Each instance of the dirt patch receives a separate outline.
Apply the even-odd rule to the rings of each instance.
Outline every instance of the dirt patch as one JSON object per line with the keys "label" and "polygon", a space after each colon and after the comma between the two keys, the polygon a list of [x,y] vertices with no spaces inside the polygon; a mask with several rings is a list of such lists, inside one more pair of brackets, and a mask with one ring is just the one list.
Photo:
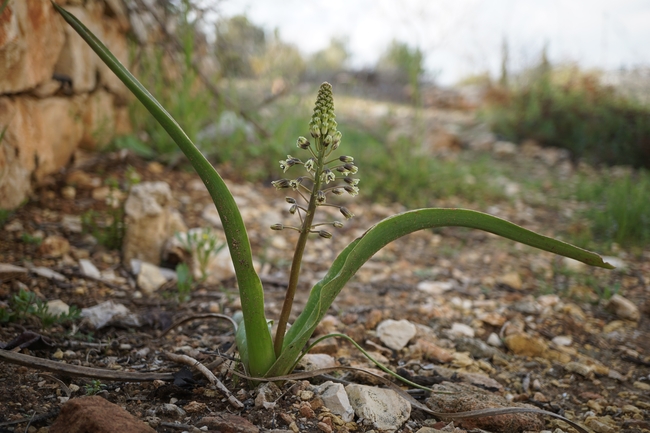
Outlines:
{"label": "dirt patch", "polygon": [[[592,427],[596,431],[649,432],[650,406],[650,326],[648,300],[650,262],[630,256],[623,258],[625,268],[615,271],[581,268],[563,273],[572,263],[477,231],[451,229],[415,233],[393,243],[376,255],[345,288],[317,333],[342,332],[354,338],[379,359],[421,384],[464,382],[463,388],[548,410]],[[181,366],[165,359],[164,352],[185,353],[206,364],[229,352],[234,340],[228,322],[206,319],[189,322],[161,335],[177,318],[198,313],[233,314],[239,307],[235,280],[195,289],[188,302],[178,303],[173,282],[149,297],[137,295],[133,276],[121,261],[120,253],[96,242],[115,215],[113,205],[124,201],[133,172],[143,181],[162,180],[172,185],[175,205],[189,227],[205,227],[211,223],[201,216],[211,201],[195,175],[181,171],[169,171],[124,153],[95,156],[38,190],[32,200],[9,217],[0,233],[0,262],[25,267],[43,267],[62,274],[63,280],[31,273],[26,277],[8,278],[0,284],[0,302],[7,303],[23,288],[44,301],[59,300],[82,309],[110,300],[122,304],[139,319],[140,326],[117,325],[94,330],[79,322],[54,325],[43,330],[35,317],[1,324],[0,341],[6,344],[30,329],[41,336],[20,352],[71,364],[121,371],[172,373],[181,377],[173,382],[98,381],[65,377],[3,362],[0,372],[0,431],[44,431],[52,423],[64,401],[88,394],[101,395],[162,433],[216,425],[203,418],[234,412],[258,428],[309,431],[367,431],[373,427],[341,422],[312,395],[303,392],[329,378],[285,382],[275,405],[257,407],[257,392],[230,372],[229,360],[214,369],[216,374],[245,407],[236,411],[202,376],[187,377]],[[288,220],[282,195],[266,186],[232,182],[235,197],[247,205],[243,211],[264,283],[268,318],[279,316],[294,237],[279,237],[268,229],[277,215]],[[317,281],[340,249],[379,219],[402,210],[400,205],[381,205],[356,201],[349,204],[357,216],[331,240],[315,240],[305,257],[303,282]],[[556,226],[556,211],[539,206],[527,208],[525,222],[515,204],[501,203],[498,215],[543,232]],[[376,326],[385,319],[405,319],[416,325],[417,334],[403,350],[388,349],[377,335]],[[640,309],[640,319],[634,322],[617,316],[587,283],[605,281]],[[331,340],[316,347],[315,351],[332,355],[342,366],[374,367],[347,342]],[[450,424],[416,410],[399,431],[416,431],[423,426],[443,427]],[[112,282],[84,277],[78,268],[80,259],[90,259],[100,271],[114,274]],[[69,249],[60,254],[42,248],[37,239],[57,235],[68,241]],[[95,213],[100,229],[95,233],[76,229],[70,222]],[[343,372],[337,378],[343,382],[374,383],[368,376]],[[564,423],[545,417],[543,429],[571,431]],[[309,286],[305,282],[297,299],[298,309],[305,301]],[[412,392],[423,403],[428,394]],[[71,179],[73,170],[87,175]]]}

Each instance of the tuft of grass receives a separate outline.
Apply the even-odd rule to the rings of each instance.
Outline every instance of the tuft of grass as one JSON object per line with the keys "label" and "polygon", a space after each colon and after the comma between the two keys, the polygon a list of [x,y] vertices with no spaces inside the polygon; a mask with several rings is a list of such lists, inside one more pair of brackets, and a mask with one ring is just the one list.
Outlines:
{"label": "tuft of grass", "polygon": [[586,302],[595,304],[602,300],[607,300],[620,291],[621,287],[620,281],[616,281],[611,276],[607,279],[597,277],[589,270],[582,271],[570,269],[565,266],[560,265],[556,262],[552,267],[553,275],[551,284],[547,278],[541,277],[538,282],[540,294],[560,293],[579,302]]}
{"label": "tuft of grass", "polygon": [[111,208],[105,213],[101,213],[91,210],[84,213],[81,217],[83,233],[92,235],[97,241],[101,245],[111,250],[116,250],[121,248],[125,232],[124,220],[124,211],[122,207]]}
{"label": "tuft of grass", "polygon": [[4,209],[0,209],[0,226],[4,226],[5,224],[9,219],[13,213],[12,211]]}
{"label": "tuft of grass", "polygon": [[[198,17],[190,2],[179,2],[178,7],[174,14],[177,35],[180,48],[170,50],[170,40],[164,43],[139,47],[132,44],[131,49],[134,67],[141,83],[154,94],[160,102],[183,127],[187,135],[202,149],[204,144],[199,138],[200,131],[216,119],[221,108],[211,93],[206,90],[193,66],[193,59],[201,54],[197,53]],[[131,103],[129,109],[134,130],[144,132],[137,137],[130,136],[115,145],[129,147],[144,157],[156,157],[164,160],[171,161],[180,154],[174,142],[157,122],[149,116],[147,110],[140,103]]]}
{"label": "tuft of grass", "polygon": [[364,161],[364,171],[373,174],[362,178],[364,190],[374,201],[389,202],[398,202],[408,207],[436,206],[439,200],[454,197],[480,204],[503,200],[507,197],[495,181],[501,174],[500,168],[493,164],[490,157],[486,155],[478,157],[459,158],[454,160],[444,160],[431,156],[422,156],[413,152],[413,144],[404,138],[390,145],[370,136],[362,130],[346,129],[344,133],[353,153]]}
{"label": "tuft of grass", "polygon": [[635,172],[628,171],[621,175],[614,172],[603,172],[597,177],[583,175],[579,176],[575,188],[575,198],[587,206],[580,214],[587,220],[587,227],[577,233],[574,240],[583,244],[587,244],[591,241],[610,243],[615,243],[623,247],[647,247],[650,243],[650,171],[641,169]]}
{"label": "tuft of grass", "polygon": [[24,243],[32,245],[38,246],[42,243],[43,239],[41,236],[34,236],[26,232],[25,232],[21,234],[21,241]]}
{"label": "tuft of grass", "polygon": [[191,272],[189,266],[185,263],[181,263],[176,266],[177,282],[177,298],[179,302],[188,302],[191,298],[191,294],[192,288],[194,284],[194,280]]}

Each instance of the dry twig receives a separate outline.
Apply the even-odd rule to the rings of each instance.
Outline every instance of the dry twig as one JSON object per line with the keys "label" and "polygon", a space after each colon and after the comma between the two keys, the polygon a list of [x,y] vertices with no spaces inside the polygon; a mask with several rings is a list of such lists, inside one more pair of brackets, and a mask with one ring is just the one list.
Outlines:
{"label": "dry twig", "polygon": [[173,373],[134,372],[116,371],[73,365],[49,360],[5,350],[0,350],[0,361],[24,366],[38,370],[44,370],[70,377],[84,377],[104,380],[109,381],[119,381],[142,382],[158,380],[169,381],[173,380]]}
{"label": "dry twig", "polygon": [[220,391],[225,395],[230,403],[238,409],[242,409],[245,405],[237,399],[213,373],[197,360],[187,355],[177,354],[167,352],[165,354],[167,358],[175,362],[181,363],[195,368],[199,371]]}

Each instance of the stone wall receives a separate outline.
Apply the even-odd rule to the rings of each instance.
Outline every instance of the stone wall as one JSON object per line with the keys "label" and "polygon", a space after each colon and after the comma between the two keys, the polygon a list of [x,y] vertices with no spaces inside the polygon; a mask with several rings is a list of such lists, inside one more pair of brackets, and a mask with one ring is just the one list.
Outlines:
{"label": "stone wall", "polygon": [[[0,17],[0,209],[13,209],[29,198],[30,191],[49,175],[63,169],[78,148],[97,149],[108,144],[116,134],[128,133],[130,129],[126,104],[129,96],[126,88],[53,8],[49,0],[10,0]],[[127,11],[122,0],[58,0],[58,3],[76,16],[101,39],[124,64],[128,64],[128,49],[126,35],[130,27]]]}

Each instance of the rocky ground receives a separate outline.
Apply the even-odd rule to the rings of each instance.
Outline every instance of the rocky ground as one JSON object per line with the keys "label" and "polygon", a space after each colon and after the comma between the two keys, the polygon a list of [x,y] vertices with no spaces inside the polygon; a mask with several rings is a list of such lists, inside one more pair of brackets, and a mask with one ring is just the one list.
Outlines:
{"label": "rocky ground", "polygon": [[[0,364],[0,432],[35,431],[73,431],[73,420],[87,420],[95,431],[294,431],[399,431],[403,432],[530,431],[575,432],[565,423],[547,416],[514,414],[465,420],[439,419],[410,405],[371,376],[351,370],[254,389],[231,372],[235,365],[229,360],[213,368],[216,375],[244,406],[238,409],[200,375],[193,378],[165,354],[186,354],[207,365],[221,356],[231,357],[233,338],[229,322],[212,318],[199,318],[166,330],[179,318],[206,313],[234,314],[239,308],[236,284],[222,258],[211,265],[216,278],[194,286],[189,300],[182,300],[171,273],[124,259],[146,256],[152,238],[128,232],[124,253],[101,244],[110,242],[111,217],[122,217],[114,209],[126,200],[130,186],[164,180],[172,189],[158,186],[162,233],[186,227],[219,227],[208,194],[196,176],[184,171],[170,171],[124,152],[81,159],[38,191],[30,202],[11,214],[0,231],[0,307],[17,309],[14,298],[23,288],[54,308],[78,307],[86,318],[45,328],[33,314],[1,324],[0,339],[3,349],[72,365],[102,368],[118,375],[125,372],[174,373],[175,380],[133,381],[72,377],[5,362]],[[418,232],[389,245],[366,264],[340,295],[317,333],[345,332],[379,360],[415,382],[452,394],[410,391],[411,396],[434,411],[449,412],[522,404],[560,414],[600,433],[650,431],[650,256],[620,253],[609,259],[618,266],[614,271],[595,269],[479,232],[455,228]],[[269,225],[290,221],[283,194],[263,185],[251,185],[227,176],[248,227],[266,293],[268,318],[279,316],[295,234],[269,231]],[[374,222],[405,209],[399,205],[372,204],[359,197],[348,204],[356,216],[330,240],[316,239],[308,247],[297,309],[304,303],[310,285],[323,275],[335,254]],[[557,210],[507,201],[491,207],[490,212],[547,235],[559,228]],[[348,342],[338,339],[316,346],[309,364],[356,367],[384,375]],[[166,264],[172,267],[184,254],[178,244],[167,249]],[[103,322],[90,313],[99,305],[112,313]],[[594,290],[595,286],[616,288],[617,296]],[[155,226],[147,219],[139,227]],[[375,409],[367,399],[381,402]]]}

